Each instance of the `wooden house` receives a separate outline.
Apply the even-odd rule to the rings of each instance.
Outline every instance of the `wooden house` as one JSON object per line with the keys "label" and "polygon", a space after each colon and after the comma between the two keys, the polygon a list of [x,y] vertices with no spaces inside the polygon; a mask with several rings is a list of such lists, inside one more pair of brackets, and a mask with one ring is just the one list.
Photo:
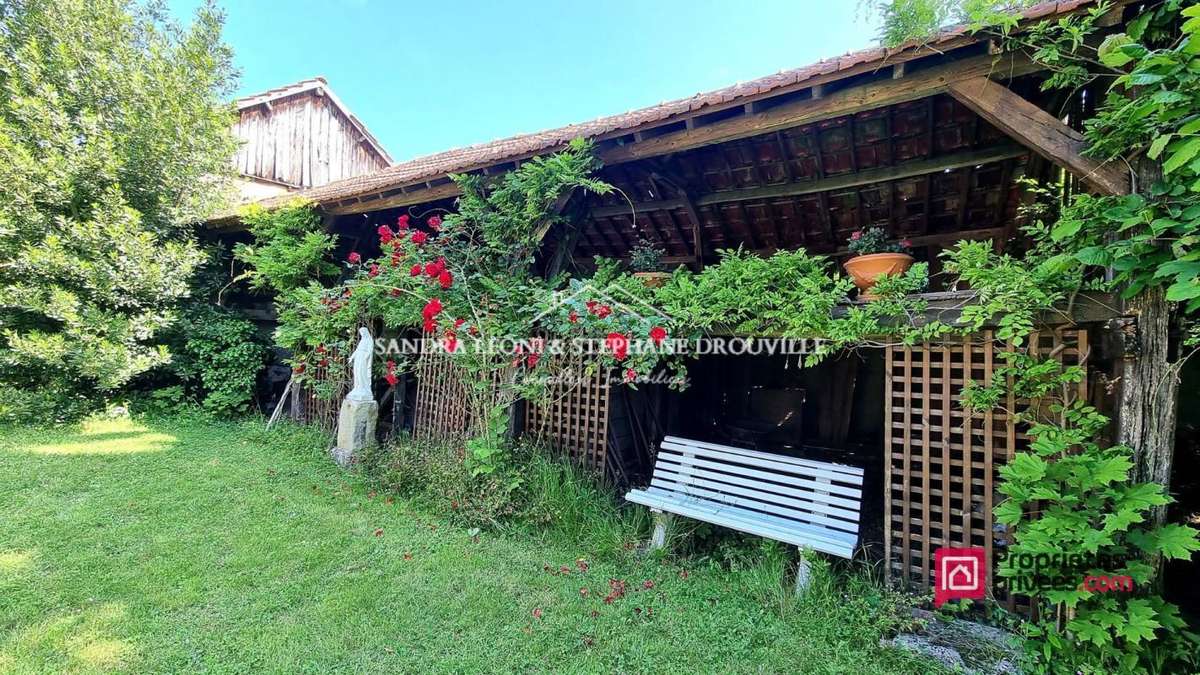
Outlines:
{"label": "wooden house", "polygon": [[[361,250],[377,225],[435,208],[453,209],[457,190],[449,173],[499,174],[582,136],[593,140],[604,165],[598,175],[633,200],[633,209],[618,196],[588,196],[570,207],[584,217],[546,234],[539,263],[544,273],[572,267],[585,271],[593,255],[623,258],[640,237],[666,248],[669,262],[699,267],[716,262],[718,249],[742,247],[765,254],[799,247],[840,259],[850,232],[874,225],[913,242],[916,257],[937,270],[939,251],[959,240],[991,240],[998,249],[1022,251],[1019,206],[1027,200],[1020,177],[1058,183],[1063,190],[1118,194],[1130,191],[1129,171],[1084,157],[1081,127],[1100,91],[1097,84],[1071,95],[1042,92],[1043,68],[1022,53],[1000,53],[990,40],[958,27],[919,44],[869,49],[695,96],[559,128],[431,155],[301,191]],[[932,584],[932,551],[940,546],[981,546],[993,554],[1007,544],[1007,534],[993,520],[999,466],[1029,443],[1024,428],[1000,412],[966,413],[956,402],[966,381],[990,381],[1006,347],[986,330],[976,339],[858,351],[807,371],[782,357],[700,358],[690,369],[694,387],[684,394],[648,387],[636,392],[609,386],[605,375],[560,397],[549,409],[527,409],[522,425],[617,481],[638,482],[663,435],[673,434],[778,452],[819,455],[862,465],[877,497],[864,506],[864,537],[893,579],[923,589]],[[1087,368],[1080,392],[1121,421],[1113,435],[1148,454],[1142,477],[1166,483],[1170,478],[1170,447],[1162,460],[1162,441],[1121,413],[1139,400],[1151,372],[1137,356],[1165,348],[1167,335],[1162,307],[1088,296],[1042,322],[1032,349]],[[431,361],[420,365],[412,391],[396,398],[416,434],[452,434],[463,427],[462,415],[436,406],[453,398],[454,375]],[[946,320],[972,301],[971,293],[933,287],[929,311]],[[1040,3],[1023,12],[1026,23],[1093,9],[1091,0]],[[1101,21],[1116,31],[1135,5],[1116,1]]]}
{"label": "wooden house", "polygon": [[235,100],[238,118],[233,128],[234,134],[242,143],[233,160],[240,177],[238,187],[242,201],[256,201],[379,171],[391,165],[391,158],[366,127],[331,90],[323,77],[316,77]]}

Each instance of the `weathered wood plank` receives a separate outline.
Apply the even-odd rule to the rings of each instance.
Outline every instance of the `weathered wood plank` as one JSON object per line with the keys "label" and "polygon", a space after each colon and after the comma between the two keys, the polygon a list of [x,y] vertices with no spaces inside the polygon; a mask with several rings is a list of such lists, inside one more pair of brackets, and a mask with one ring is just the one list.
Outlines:
{"label": "weathered wood plank", "polygon": [[992,81],[985,76],[956,81],[947,87],[950,95],[1008,135],[1045,158],[1071,172],[1095,190],[1107,195],[1128,194],[1130,189],[1129,173],[1124,167],[1112,162],[1106,163],[1084,155],[1086,143],[1082,135],[1058,119],[1029,102],[1003,85]]}

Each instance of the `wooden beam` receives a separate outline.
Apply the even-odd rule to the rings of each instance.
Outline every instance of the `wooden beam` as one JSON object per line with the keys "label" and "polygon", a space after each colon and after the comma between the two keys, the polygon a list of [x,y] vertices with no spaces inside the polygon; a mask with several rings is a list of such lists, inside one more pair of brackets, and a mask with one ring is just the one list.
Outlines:
{"label": "wooden beam", "polygon": [[897,165],[865,170],[857,173],[839,175],[803,183],[786,184],[713,193],[695,197],[693,201],[698,206],[739,201],[746,201],[805,195],[843,189],[850,189],[869,184],[899,180],[949,170],[1001,161],[1026,154],[1026,149],[1010,144],[986,149],[966,151],[931,159],[908,162]]}
{"label": "wooden beam", "polygon": [[325,212],[340,215],[364,213],[398,207],[424,203],[459,196],[461,193],[456,183],[451,182],[395,195],[380,199],[361,201],[345,205],[330,205],[321,207]]}
{"label": "wooden beam", "polygon": [[1017,141],[1078,177],[1094,190],[1107,195],[1129,194],[1130,186],[1128,171],[1116,163],[1105,163],[1084,155],[1086,143],[1082,135],[1053,116],[1027,101],[1003,85],[981,77],[957,81],[949,85],[949,92],[954,98]]}
{"label": "wooden beam", "polygon": [[820,97],[783,104],[753,115],[748,115],[660,135],[642,142],[609,148],[599,154],[605,164],[610,165],[752,136],[875,108],[916,100],[946,92],[951,84],[993,75],[1011,77],[1036,71],[1041,68],[1023,56],[1014,54],[996,57],[982,56],[969,58],[939,67],[908,74],[903,80],[882,79],[826,94]]}

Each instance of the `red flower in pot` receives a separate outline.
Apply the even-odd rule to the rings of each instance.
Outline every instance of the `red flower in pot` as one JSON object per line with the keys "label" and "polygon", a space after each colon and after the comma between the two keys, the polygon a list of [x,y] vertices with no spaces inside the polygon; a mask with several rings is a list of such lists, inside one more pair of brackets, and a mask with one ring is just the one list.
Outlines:
{"label": "red flower in pot", "polygon": [[842,264],[858,288],[862,299],[870,300],[876,298],[869,292],[881,276],[903,274],[910,268],[915,259],[907,252],[911,247],[909,240],[892,241],[884,229],[876,227],[855,231],[850,237],[848,247],[853,256]]}

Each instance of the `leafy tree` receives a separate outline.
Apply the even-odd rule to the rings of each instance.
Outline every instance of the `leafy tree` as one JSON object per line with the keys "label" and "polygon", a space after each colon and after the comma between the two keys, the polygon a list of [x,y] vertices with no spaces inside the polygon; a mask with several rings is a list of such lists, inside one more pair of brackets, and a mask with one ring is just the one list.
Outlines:
{"label": "leafy tree", "polygon": [[860,0],[859,7],[869,15],[878,16],[881,24],[879,39],[884,46],[893,47],[912,40],[920,41],[935,35],[940,28],[953,24],[988,25],[1007,23],[1014,20],[1013,10],[1035,4],[1038,0]]}
{"label": "leafy tree", "polygon": [[54,422],[80,413],[79,399],[94,403],[138,374],[170,360],[157,335],[172,322],[175,303],[188,294],[188,278],[201,259],[189,227],[218,204],[235,146],[229,131],[233,111],[220,103],[229,97],[234,76],[229,48],[220,41],[222,15],[210,5],[201,8],[188,29],[170,22],[159,4],[144,6],[126,0],[13,0],[0,4],[0,185],[0,361],[0,418],[18,415]]}

